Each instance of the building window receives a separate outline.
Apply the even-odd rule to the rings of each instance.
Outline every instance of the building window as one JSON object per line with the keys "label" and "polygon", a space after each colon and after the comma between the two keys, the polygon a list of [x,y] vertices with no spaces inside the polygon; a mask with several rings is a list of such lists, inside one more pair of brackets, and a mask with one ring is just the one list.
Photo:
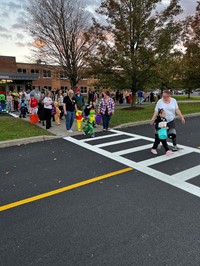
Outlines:
{"label": "building window", "polygon": [[31,69],[31,74],[39,74],[39,70]]}
{"label": "building window", "polygon": [[17,73],[26,73],[27,72],[26,69],[21,69],[20,67],[17,71],[19,72]]}
{"label": "building window", "polygon": [[87,93],[87,87],[81,87],[81,93]]}
{"label": "building window", "polygon": [[44,89],[47,90],[51,91],[52,87],[50,86],[44,86]]}
{"label": "building window", "polygon": [[66,86],[61,86],[60,88],[64,94],[67,90],[69,88]]}
{"label": "building window", "polygon": [[40,86],[32,86],[32,88],[34,91],[36,87],[39,88],[40,91]]}
{"label": "building window", "polygon": [[51,78],[51,71],[47,70],[43,70],[43,77],[46,78]]}
{"label": "building window", "polygon": [[68,77],[67,78],[67,73],[65,72],[60,72],[60,79],[67,79]]}

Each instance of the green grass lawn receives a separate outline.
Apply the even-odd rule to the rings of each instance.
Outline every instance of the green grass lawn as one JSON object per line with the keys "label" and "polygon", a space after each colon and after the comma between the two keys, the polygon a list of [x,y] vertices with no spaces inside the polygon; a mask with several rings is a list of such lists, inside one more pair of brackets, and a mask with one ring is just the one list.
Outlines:
{"label": "green grass lawn", "polygon": [[188,96],[186,95],[173,95],[173,99],[174,98],[179,101],[189,101],[200,100],[200,96],[191,96],[188,100]]}
{"label": "green grass lawn", "polygon": [[[154,111],[155,105],[153,104],[151,105],[144,105],[140,108],[139,106],[137,110],[122,110],[127,107],[121,108],[117,108],[115,111],[115,115],[112,117],[111,122],[111,126],[117,126],[123,124],[132,122],[136,122],[148,120],[150,121],[152,117]],[[179,106],[183,114],[200,113],[200,103],[180,103]]]}
{"label": "green grass lawn", "polygon": [[7,116],[1,116],[0,114],[0,141],[11,140],[15,139],[31,137],[45,135],[52,135],[52,134],[45,130],[38,127],[39,126],[33,125],[32,125],[29,123],[20,119]]}

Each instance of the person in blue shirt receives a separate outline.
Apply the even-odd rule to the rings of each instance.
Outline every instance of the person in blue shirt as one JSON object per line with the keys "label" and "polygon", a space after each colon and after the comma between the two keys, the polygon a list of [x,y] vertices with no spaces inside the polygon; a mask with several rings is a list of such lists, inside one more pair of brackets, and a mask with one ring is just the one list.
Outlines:
{"label": "person in blue shirt", "polygon": [[140,104],[141,106],[143,99],[143,93],[140,89],[137,94],[138,98],[138,104]]}

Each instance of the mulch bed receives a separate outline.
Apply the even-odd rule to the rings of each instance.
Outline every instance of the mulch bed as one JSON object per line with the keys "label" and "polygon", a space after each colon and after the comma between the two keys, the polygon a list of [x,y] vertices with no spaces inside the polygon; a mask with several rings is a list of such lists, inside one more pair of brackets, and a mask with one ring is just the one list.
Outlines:
{"label": "mulch bed", "polygon": [[131,111],[138,110],[143,110],[146,108],[135,106],[131,107],[128,107],[120,109],[123,111],[124,109],[124,111],[129,110],[133,110]]}

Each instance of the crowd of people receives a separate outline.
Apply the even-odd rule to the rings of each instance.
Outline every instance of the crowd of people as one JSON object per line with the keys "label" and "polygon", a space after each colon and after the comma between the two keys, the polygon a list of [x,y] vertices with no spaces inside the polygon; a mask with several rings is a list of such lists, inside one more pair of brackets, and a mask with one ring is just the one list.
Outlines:
{"label": "crowd of people", "polygon": [[[7,107],[7,112],[19,112],[19,118],[26,118],[27,114],[31,117],[37,114],[39,122],[46,126],[46,129],[50,129],[52,126],[52,120],[55,121],[56,125],[61,125],[60,121],[65,117],[66,121],[66,128],[67,132],[71,133],[75,118],[77,119],[76,112],[81,110],[83,119],[87,125],[90,126],[88,122],[91,118],[91,110],[95,116],[95,121],[92,122],[93,129],[95,127],[96,121],[97,116],[102,118],[103,122],[103,129],[104,131],[109,129],[109,122],[111,117],[114,113],[115,104],[114,100],[110,96],[109,91],[103,92],[101,101],[100,98],[99,93],[89,89],[88,96],[88,101],[89,102],[85,103],[85,99],[81,92],[80,88],[76,88],[75,92],[72,90],[68,90],[64,93],[62,90],[58,90],[48,91],[40,90],[39,87],[35,87],[35,89],[26,91],[22,89],[19,91],[15,90],[8,93],[6,97]],[[87,132],[86,127],[86,126],[82,126],[83,132]],[[95,134],[91,134],[92,136]]]}
{"label": "crowd of people", "polygon": [[[101,99],[100,98],[99,93],[89,89],[88,96],[88,102],[85,104],[85,99],[78,87],[76,90],[68,90],[64,94],[62,90],[54,91],[40,91],[37,86],[33,91],[25,91],[21,88],[19,92],[15,90],[13,92],[9,92],[6,98],[6,107],[9,112],[14,111],[20,111],[19,117],[24,119],[27,115],[37,115],[41,123],[49,130],[52,126],[52,120],[54,120],[57,125],[61,125],[60,121],[65,116],[66,124],[66,128],[67,132],[72,133],[72,127],[76,118],[77,124],[77,130],[94,137],[94,130],[96,123],[100,124],[102,118],[103,131],[109,130],[109,123],[115,111],[115,103],[122,103],[120,102],[130,103],[132,99],[132,95],[128,90],[120,92],[103,91]],[[146,98],[151,103],[156,102],[155,112],[154,113],[151,121],[151,125],[155,125],[155,141],[151,150],[151,151],[155,156],[157,153],[157,149],[161,141],[167,155],[169,155],[178,150],[176,137],[175,114],[179,116],[183,124],[185,124],[185,120],[179,108],[176,100],[172,96],[171,91],[167,90],[163,92],[162,98],[157,96],[157,100],[153,92],[146,94],[143,91],[139,90],[136,95],[138,104],[142,104]],[[169,148],[167,142],[167,138],[171,139],[173,144],[172,151]],[[81,125],[83,121],[85,125]]]}

